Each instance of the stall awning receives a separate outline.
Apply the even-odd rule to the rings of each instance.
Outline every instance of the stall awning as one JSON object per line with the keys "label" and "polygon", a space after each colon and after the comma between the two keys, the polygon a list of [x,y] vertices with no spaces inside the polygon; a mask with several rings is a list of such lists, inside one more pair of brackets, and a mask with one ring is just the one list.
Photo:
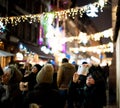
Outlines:
{"label": "stall awning", "polygon": [[47,59],[54,59],[54,56],[51,54],[45,54],[42,50],[41,52],[40,46],[36,45],[28,44],[29,43],[25,44],[27,43],[22,43],[28,50],[38,54],[40,58]]}
{"label": "stall awning", "polygon": [[5,57],[10,56],[14,56],[14,54],[12,54],[12,53],[1,50],[0,51],[0,57]]}

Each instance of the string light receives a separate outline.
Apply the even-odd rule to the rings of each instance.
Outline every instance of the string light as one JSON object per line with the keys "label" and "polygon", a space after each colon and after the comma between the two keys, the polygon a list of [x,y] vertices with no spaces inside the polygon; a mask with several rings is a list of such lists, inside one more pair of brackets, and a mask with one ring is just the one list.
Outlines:
{"label": "string light", "polygon": [[107,43],[109,44],[105,44],[96,46],[88,47],[80,46],[80,48],[70,48],[70,51],[76,52],[76,50],[82,52],[88,52],[101,53],[109,52],[113,53],[113,43],[111,42]]}
{"label": "string light", "polygon": [[[38,22],[40,22],[41,18],[41,16],[46,14],[47,13],[49,12],[44,13],[46,12],[41,13],[43,14],[35,14],[23,15],[19,16],[5,17],[0,17],[0,21],[4,23],[5,25],[10,24],[13,26],[16,25],[21,22],[29,21],[29,23]],[[87,6],[73,8],[65,10],[55,11],[53,12],[56,18],[60,19],[58,20],[67,19],[68,17],[72,17],[74,19],[76,15],[79,15],[81,18],[83,15],[83,13],[87,12],[89,9],[89,5],[85,5]],[[107,0],[103,0],[105,1],[101,3],[100,1],[102,0],[99,0],[99,2],[96,2],[92,4],[91,5],[97,8],[100,8],[102,11],[102,9],[104,6],[103,4],[107,3]]]}
{"label": "string light", "polygon": [[[99,32],[94,34],[88,35],[86,36],[87,40],[91,40],[89,39],[96,41],[100,41],[100,40],[101,37],[108,38],[110,37],[112,41],[113,39],[113,32],[111,27],[110,29],[102,31],[103,32]],[[85,33],[81,32],[80,31],[79,36],[76,36],[66,37],[66,42],[71,42],[75,40],[77,40],[81,43],[84,43],[84,39],[81,39],[85,37],[81,36],[82,35]],[[80,34],[81,34],[81,35],[80,36]]]}

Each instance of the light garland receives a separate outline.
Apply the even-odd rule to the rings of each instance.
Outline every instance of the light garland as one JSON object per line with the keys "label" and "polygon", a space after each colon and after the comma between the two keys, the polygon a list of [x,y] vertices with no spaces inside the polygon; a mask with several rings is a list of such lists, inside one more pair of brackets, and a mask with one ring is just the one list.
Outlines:
{"label": "light garland", "polygon": [[[87,40],[91,40],[90,39],[95,41],[99,41],[101,37],[108,38],[110,37],[112,41],[113,39],[113,32],[111,27],[110,29],[102,31],[103,32],[99,32],[94,34],[88,35],[86,36]],[[81,38],[82,38],[82,36],[80,35],[78,36],[76,36],[66,37],[66,42],[71,42],[75,40],[78,40],[81,44],[83,42]],[[80,32],[80,34],[85,34],[82,32]],[[84,38],[85,37],[83,37],[83,38]]]}
{"label": "light garland", "polygon": [[100,54],[101,53],[109,52],[113,53],[113,44],[114,43],[110,42],[107,44],[100,45],[96,46],[88,47],[81,46],[78,48],[70,48],[70,51],[77,52],[75,51],[82,52],[92,52]]}
{"label": "light garland", "polygon": [[[0,17],[0,21],[4,23],[5,25],[10,24],[14,25],[12,26],[19,24],[17,23],[28,21],[30,23],[36,22],[40,22],[41,18],[41,16],[46,14],[47,13],[49,12],[44,13],[46,12],[41,13],[43,14],[35,14],[23,15],[19,16],[5,17]],[[71,17],[74,19],[76,15],[79,15],[81,18],[83,15],[83,13],[87,12],[89,9],[89,5],[85,5],[87,6],[73,8],[65,10],[58,11],[52,12],[56,15],[54,16],[60,20],[64,19],[68,19],[66,18]],[[92,4],[94,6],[98,8],[100,8],[101,12],[103,10],[101,9],[105,6],[103,4],[106,4],[107,2],[107,0],[104,1],[104,0],[102,1],[102,6],[101,3],[101,2],[96,2]]]}

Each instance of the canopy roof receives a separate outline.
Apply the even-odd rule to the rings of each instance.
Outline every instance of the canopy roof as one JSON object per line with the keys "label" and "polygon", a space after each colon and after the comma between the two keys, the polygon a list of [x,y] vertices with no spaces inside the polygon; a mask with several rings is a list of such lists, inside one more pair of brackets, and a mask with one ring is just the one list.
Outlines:
{"label": "canopy roof", "polygon": [[10,56],[14,56],[14,54],[12,54],[12,53],[1,50],[0,51],[0,58],[1,56],[5,57]]}

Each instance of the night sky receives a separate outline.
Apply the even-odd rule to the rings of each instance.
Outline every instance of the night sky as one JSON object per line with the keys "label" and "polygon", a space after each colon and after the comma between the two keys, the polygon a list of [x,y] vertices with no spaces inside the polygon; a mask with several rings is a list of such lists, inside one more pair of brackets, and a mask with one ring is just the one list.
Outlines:
{"label": "night sky", "polygon": [[[98,32],[101,32],[108,29],[112,27],[112,6],[110,0],[109,1],[105,6],[103,9],[103,12],[100,12],[99,10],[98,17],[93,17],[95,18],[90,17],[90,18],[93,22]],[[91,3],[97,2],[99,0],[74,0],[76,1],[75,6],[83,6],[87,5]]]}

